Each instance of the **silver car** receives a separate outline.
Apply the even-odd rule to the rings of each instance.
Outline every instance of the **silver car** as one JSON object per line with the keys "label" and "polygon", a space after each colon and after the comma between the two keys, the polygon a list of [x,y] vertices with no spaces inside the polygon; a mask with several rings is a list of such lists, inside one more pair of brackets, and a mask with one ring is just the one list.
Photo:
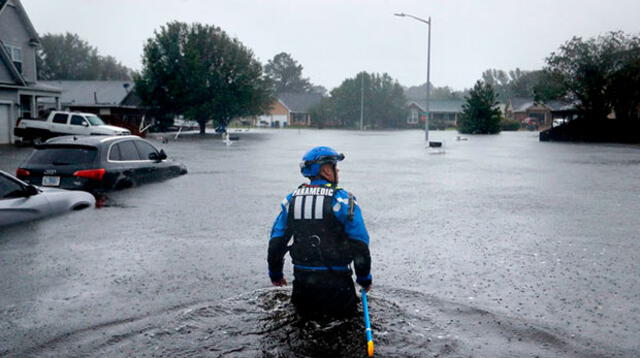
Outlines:
{"label": "silver car", "polygon": [[0,226],[12,224],[25,221],[28,221],[48,216],[79,210],[95,206],[95,198],[91,194],[81,191],[69,191],[61,189],[37,187],[26,183],[16,178],[5,172],[0,171]]}

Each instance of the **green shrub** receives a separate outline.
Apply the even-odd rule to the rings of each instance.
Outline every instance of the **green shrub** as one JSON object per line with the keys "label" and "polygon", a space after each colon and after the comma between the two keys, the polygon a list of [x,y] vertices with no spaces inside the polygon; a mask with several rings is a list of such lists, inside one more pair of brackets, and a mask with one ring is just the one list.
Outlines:
{"label": "green shrub", "polygon": [[502,131],[516,131],[520,129],[520,122],[516,120],[511,120],[503,118],[500,122],[500,127]]}

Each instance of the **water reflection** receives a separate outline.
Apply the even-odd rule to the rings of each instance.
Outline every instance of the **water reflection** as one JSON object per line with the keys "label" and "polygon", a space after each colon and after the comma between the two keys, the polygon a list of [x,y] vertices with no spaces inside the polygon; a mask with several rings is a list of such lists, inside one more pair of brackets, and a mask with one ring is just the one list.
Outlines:
{"label": "water reflection", "polygon": [[[64,353],[76,356],[105,356],[238,357],[366,357],[366,344],[361,316],[351,319],[325,322],[303,321],[296,314],[289,302],[291,292],[286,287],[259,290],[222,301],[218,304],[202,303],[176,308],[154,315],[103,324],[59,337],[25,353],[34,356],[57,356]],[[588,354],[584,349],[587,345],[574,339],[571,343],[558,332],[553,333],[530,322],[522,322],[471,307],[440,301],[430,296],[407,290],[383,289],[370,295],[370,306],[377,357],[537,356],[542,357],[571,356],[580,357],[601,355],[592,348]],[[615,354],[605,350],[601,354]]]}

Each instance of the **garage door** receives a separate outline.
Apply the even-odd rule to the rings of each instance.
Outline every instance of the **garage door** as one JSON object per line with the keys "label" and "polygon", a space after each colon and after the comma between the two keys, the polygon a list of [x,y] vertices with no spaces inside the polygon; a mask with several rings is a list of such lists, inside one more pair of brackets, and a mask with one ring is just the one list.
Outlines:
{"label": "garage door", "polygon": [[9,106],[7,105],[0,104],[0,144],[6,144],[10,143],[11,137],[10,133],[11,133],[11,124],[9,116]]}
{"label": "garage door", "polygon": [[287,123],[287,115],[273,115],[272,118],[272,122],[276,124],[273,125],[277,127],[282,127],[286,125]]}

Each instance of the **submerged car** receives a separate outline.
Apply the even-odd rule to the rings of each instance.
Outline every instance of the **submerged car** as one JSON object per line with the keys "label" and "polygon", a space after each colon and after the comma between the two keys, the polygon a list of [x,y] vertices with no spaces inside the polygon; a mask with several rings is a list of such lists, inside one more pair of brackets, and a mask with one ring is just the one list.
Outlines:
{"label": "submerged car", "polygon": [[169,159],[163,150],[159,150],[147,141],[137,136],[65,136],[51,139],[42,144],[37,145],[32,153],[22,164],[17,171],[17,176],[30,184],[74,190],[85,190],[96,194],[115,189],[121,189],[175,177],[187,173],[187,169],[181,164]]}
{"label": "submerged car", "polygon": [[70,191],[53,188],[41,188],[26,183],[0,170],[0,226],[8,225],[21,222],[33,220],[44,217],[80,210],[95,206],[95,197],[89,193],[80,191]]}

